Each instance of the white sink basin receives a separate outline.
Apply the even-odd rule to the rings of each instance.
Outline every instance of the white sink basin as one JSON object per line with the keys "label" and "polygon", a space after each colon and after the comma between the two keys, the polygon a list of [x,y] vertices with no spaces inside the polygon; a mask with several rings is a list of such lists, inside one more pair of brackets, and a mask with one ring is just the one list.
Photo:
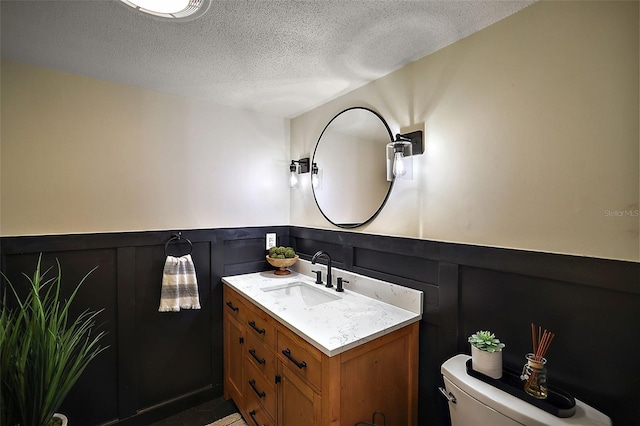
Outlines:
{"label": "white sink basin", "polygon": [[309,307],[334,301],[340,299],[340,297],[327,292],[303,282],[298,281],[295,282],[284,284],[262,289],[262,290],[279,299],[288,299],[291,303],[298,304],[302,304]]}

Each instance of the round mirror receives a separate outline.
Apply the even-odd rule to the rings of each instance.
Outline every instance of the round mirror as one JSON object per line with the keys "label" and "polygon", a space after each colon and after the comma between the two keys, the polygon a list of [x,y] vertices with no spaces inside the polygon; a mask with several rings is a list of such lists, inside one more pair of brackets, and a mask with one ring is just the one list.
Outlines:
{"label": "round mirror", "polygon": [[386,145],[394,139],[387,122],[375,111],[362,107],[353,107],[340,112],[327,124],[320,136],[313,154],[312,162],[318,168],[317,183],[312,186],[315,201],[324,217],[333,224],[342,228],[356,228],[373,220],[382,209],[392,189],[393,181],[387,181],[387,172]]}

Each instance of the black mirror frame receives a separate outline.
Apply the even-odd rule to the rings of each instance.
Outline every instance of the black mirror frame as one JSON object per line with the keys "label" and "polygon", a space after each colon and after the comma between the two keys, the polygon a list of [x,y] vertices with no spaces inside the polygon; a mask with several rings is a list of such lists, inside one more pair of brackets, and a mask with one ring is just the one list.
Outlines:
{"label": "black mirror frame", "polygon": [[[368,224],[376,218],[385,206],[390,195],[395,181],[395,176],[392,181],[390,181],[388,190],[383,200],[377,210],[367,219],[362,222],[356,223],[340,224],[335,222],[326,215],[319,204],[315,193],[315,189],[311,184],[314,200],[320,212],[327,221],[337,227],[345,229],[354,229]],[[312,163],[315,163],[316,152],[323,135],[332,122],[342,114],[352,110],[365,110],[372,113],[379,118],[384,125],[388,133],[390,142],[393,142],[393,134],[387,122],[378,112],[366,107],[357,106],[355,107],[351,107],[341,111],[330,120],[324,128],[319,137],[312,156]]]}

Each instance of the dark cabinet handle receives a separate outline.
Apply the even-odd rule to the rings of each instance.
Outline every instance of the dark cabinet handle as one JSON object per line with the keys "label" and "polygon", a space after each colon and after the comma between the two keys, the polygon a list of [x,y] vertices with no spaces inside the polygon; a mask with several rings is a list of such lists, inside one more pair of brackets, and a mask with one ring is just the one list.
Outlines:
{"label": "dark cabinet handle", "polygon": [[265,392],[259,392],[255,385],[255,380],[253,379],[251,380],[250,379],[248,383],[249,383],[253,390],[259,398],[262,398],[266,396]]}
{"label": "dark cabinet handle", "polygon": [[305,361],[302,361],[300,362],[293,358],[289,349],[288,348],[284,350],[282,350],[282,353],[300,369],[305,368],[307,365]]}
{"label": "dark cabinet handle", "polygon": [[263,358],[258,358],[256,354],[256,350],[254,349],[249,349],[248,351],[256,361],[260,364],[263,364],[267,361]]}
{"label": "dark cabinet handle", "polygon": [[255,410],[251,410],[249,413],[250,416],[252,420],[255,425],[256,426],[266,426],[264,425],[265,424],[261,425],[256,421],[255,416],[256,413]]}
{"label": "dark cabinet handle", "polygon": [[237,307],[233,306],[232,302],[231,301],[227,301],[229,302],[226,302],[226,304],[229,308],[235,312],[239,311],[239,307]]}
{"label": "dark cabinet handle", "polygon": [[248,323],[254,330],[260,334],[265,334],[266,330],[265,329],[261,329],[257,328],[255,321],[249,321]]}

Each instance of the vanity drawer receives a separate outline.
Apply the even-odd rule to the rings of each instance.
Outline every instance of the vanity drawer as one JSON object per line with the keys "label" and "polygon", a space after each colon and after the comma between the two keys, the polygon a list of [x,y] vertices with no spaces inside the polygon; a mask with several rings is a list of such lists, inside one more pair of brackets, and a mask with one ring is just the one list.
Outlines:
{"label": "vanity drawer", "polygon": [[254,398],[250,398],[247,402],[247,424],[251,426],[275,426],[276,424],[258,402]]}
{"label": "vanity drawer", "polygon": [[223,309],[228,315],[234,318],[244,325],[248,308],[242,301],[243,298],[239,294],[232,290],[225,284],[223,287],[223,298],[224,302]]}
{"label": "vanity drawer", "polygon": [[278,334],[277,355],[288,368],[317,388],[321,390],[321,376],[322,370],[321,354],[318,350],[299,338],[292,336],[285,332],[279,331]]}
{"label": "vanity drawer", "polygon": [[271,349],[275,348],[275,342],[276,338],[275,327],[270,321],[269,316],[258,308],[253,306],[251,306],[247,311],[244,323],[246,330],[247,336],[252,336]]}
{"label": "vanity drawer", "polygon": [[245,356],[265,377],[275,378],[275,355],[272,349],[268,348],[256,337],[252,334],[247,334],[245,349]]}
{"label": "vanity drawer", "polygon": [[251,363],[246,363],[245,382],[245,395],[251,395],[256,398],[269,414],[271,416],[275,418],[277,401],[276,398],[276,391],[275,376],[265,376]]}

